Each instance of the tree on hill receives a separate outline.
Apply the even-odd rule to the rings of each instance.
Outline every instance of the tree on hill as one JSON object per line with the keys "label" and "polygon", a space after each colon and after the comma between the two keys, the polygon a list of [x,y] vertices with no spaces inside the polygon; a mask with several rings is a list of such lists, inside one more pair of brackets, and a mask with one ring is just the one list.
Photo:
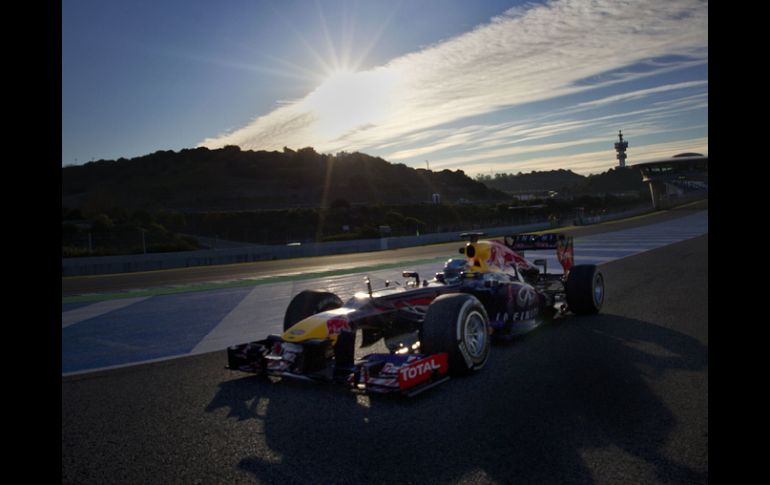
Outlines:
{"label": "tree on hill", "polygon": [[580,184],[574,187],[575,193],[588,194],[604,194],[616,192],[641,191],[647,190],[646,185],[642,180],[642,175],[638,170],[627,167],[614,167],[603,173],[591,175]]}
{"label": "tree on hill", "polygon": [[557,170],[540,172],[536,171],[526,174],[520,172],[516,175],[511,174],[479,175],[476,180],[482,182],[489,187],[509,192],[540,191],[555,191],[560,193],[587,194],[604,194],[616,192],[645,191],[646,187],[638,170],[631,168],[614,167],[603,173],[586,176],[579,175],[569,170],[561,169]]}
{"label": "tree on hill", "polygon": [[480,175],[476,177],[476,180],[483,183],[488,187],[508,192],[535,191],[542,191],[557,190],[563,187],[568,187],[576,185],[585,180],[585,177],[577,174],[569,170],[560,169],[558,170],[540,172],[536,171],[526,174],[520,172],[516,175],[512,174],[498,173],[493,176],[489,175]]}

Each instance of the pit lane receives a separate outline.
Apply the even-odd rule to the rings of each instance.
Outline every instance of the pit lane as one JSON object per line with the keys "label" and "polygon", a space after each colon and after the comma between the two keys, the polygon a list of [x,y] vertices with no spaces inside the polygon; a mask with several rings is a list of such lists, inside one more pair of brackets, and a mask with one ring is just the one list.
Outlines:
{"label": "pit lane", "polygon": [[607,301],[601,315],[566,320],[543,328],[508,345],[494,347],[487,367],[478,375],[449,382],[411,401],[358,395],[341,388],[294,382],[260,381],[224,370],[224,351],[62,379],[62,478],[64,483],[381,483],[385,482],[544,483],[703,483],[708,481],[708,236],[699,237],[601,265],[607,281]]}

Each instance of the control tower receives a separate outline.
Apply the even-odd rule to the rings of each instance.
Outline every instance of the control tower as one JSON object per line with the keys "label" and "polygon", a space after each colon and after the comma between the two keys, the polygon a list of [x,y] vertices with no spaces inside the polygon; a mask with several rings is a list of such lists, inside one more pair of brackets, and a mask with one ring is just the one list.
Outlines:
{"label": "control tower", "polygon": [[614,144],[615,149],[617,153],[616,157],[619,161],[619,167],[624,168],[625,166],[625,162],[627,157],[625,152],[628,146],[628,142],[623,140],[622,131],[619,130],[619,141]]}

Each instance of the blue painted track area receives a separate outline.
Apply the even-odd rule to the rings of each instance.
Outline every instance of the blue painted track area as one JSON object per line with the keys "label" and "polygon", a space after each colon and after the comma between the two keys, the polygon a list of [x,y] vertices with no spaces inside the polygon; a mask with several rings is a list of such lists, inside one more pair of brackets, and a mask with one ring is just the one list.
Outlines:
{"label": "blue painted track area", "polygon": [[62,329],[62,372],[67,373],[87,369],[93,369],[189,353],[227,314],[238,303],[250,292],[252,288],[236,288],[175,295],[157,296],[144,301]]}

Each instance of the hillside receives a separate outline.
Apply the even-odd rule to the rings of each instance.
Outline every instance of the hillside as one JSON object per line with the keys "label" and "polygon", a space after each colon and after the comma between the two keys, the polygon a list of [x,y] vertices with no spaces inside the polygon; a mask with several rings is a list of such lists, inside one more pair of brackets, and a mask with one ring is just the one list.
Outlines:
{"label": "hillside", "polygon": [[508,199],[506,195],[466,176],[461,170],[436,172],[393,163],[361,153],[319,154],[311,148],[268,152],[264,151],[241,151],[237,146],[213,150],[203,148],[158,152],[133,159],[101,160],[83,165],[62,168],[62,206],[97,211],[118,207],[129,209],[172,209],[184,211],[234,210],[251,210],[290,207],[328,207],[334,204],[372,204],[393,205],[429,202],[433,193],[440,193],[442,201],[453,202],[460,200],[491,201]]}
{"label": "hillside", "polygon": [[575,173],[570,170],[536,171],[529,173],[507,174],[483,175],[477,176],[476,180],[482,182],[490,188],[503,191],[510,194],[525,192],[538,192],[555,191],[561,193],[570,193],[578,195],[600,195],[604,194],[647,190],[646,186],[642,181],[642,177],[639,171],[631,168],[622,168],[614,167],[603,173],[584,176]]}
{"label": "hillside", "polygon": [[603,173],[589,176],[583,181],[575,186],[573,190],[577,193],[594,195],[617,192],[644,191],[646,195],[648,189],[647,184],[643,182],[641,173],[636,169],[615,167]]}
{"label": "hillside", "polygon": [[559,169],[551,171],[534,171],[530,173],[524,174],[520,172],[516,175],[512,174],[504,174],[498,173],[493,176],[485,175],[480,175],[475,179],[486,184],[488,187],[507,192],[540,191],[558,191],[566,187],[573,187],[585,181],[586,177],[575,173],[570,170]]}

